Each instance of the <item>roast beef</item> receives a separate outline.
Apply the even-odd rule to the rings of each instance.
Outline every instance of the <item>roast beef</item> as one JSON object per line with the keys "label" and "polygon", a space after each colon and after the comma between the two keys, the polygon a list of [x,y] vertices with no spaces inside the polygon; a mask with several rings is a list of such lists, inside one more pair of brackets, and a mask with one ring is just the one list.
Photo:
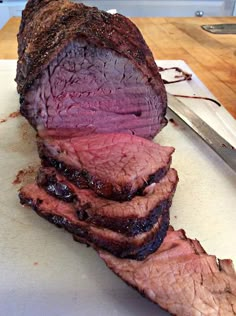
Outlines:
{"label": "roast beef", "polygon": [[116,256],[121,257],[133,258],[139,260],[143,260],[148,255],[158,248],[166,234],[169,224],[169,213],[168,211],[171,203],[163,205],[161,213],[157,221],[149,231],[144,233],[139,234],[133,237],[128,237],[124,235],[105,228],[96,226],[92,224],[78,219],[76,211],[72,203],[67,203],[47,194],[43,189],[34,184],[30,184],[25,186],[21,189],[19,194],[20,200],[23,205],[31,206],[38,214],[59,227],[63,227],[68,231],[73,234],[80,240],[96,248],[98,247],[107,250]]}
{"label": "roast beef", "polygon": [[157,182],[162,178],[169,168],[171,161],[171,155],[174,151],[174,147],[165,147],[160,145],[136,136],[125,134],[96,134],[81,137],[63,138],[54,137],[38,139],[39,156],[45,164],[54,167],[80,188],[89,187],[98,194],[111,199],[118,200],[126,200],[130,199],[136,194],[138,190],[142,190],[147,185],[153,182]]}
{"label": "roast beef", "polygon": [[143,193],[143,196],[135,196],[131,201],[119,202],[105,199],[96,195],[93,191],[86,189],[79,189],[65,178],[59,174],[52,168],[41,168],[38,174],[37,181],[38,185],[42,187],[50,194],[62,200],[70,203],[74,203],[77,215],[80,220],[92,223],[98,226],[108,228],[112,230],[123,234],[127,236],[133,236],[150,230],[157,221],[162,212],[170,203],[175,191],[178,179],[177,173],[174,169],[170,169],[164,178],[158,183],[154,183],[146,188]]}
{"label": "roast beef", "polygon": [[163,309],[168,310],[171,314],[179,316],[210,316],[208,315],[231,316],[236,315],[236,274],[231,260],[217,260],[215,256],[209,255],[203,249],[198,241],[187,238],[183,230],[169,230],[160,248],[154,253],[149,256],[143,261],[130,260],[117,258],[106,252],[100,250],[99,254],[108,266],[111,269],[126,282],[152,301],[160,305]]}
{"label": "roast beef", "polygon": [[119,14],[112,15],[94,8],[64,0],[29,0],[23,13],[18,38],[18,59],[16,80],[18,91],[20,95],[21,112],[36,129],[55,129],[58,135],[62,130],[75,129],[77,134],[120,132],[138,135],[147,138],[153,138],[167,122],[165,118],[167,103],[166,92],[151,52],[147,46],[140,32],[130,20]]}

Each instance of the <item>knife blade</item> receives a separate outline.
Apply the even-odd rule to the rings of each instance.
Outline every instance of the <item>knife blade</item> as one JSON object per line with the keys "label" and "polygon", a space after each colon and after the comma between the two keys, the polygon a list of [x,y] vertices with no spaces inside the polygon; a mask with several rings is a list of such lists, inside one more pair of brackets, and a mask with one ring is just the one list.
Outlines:
{"label": "knife blade", "polygon": [[210,32],[210,33],[219,34],[236,34],[236,25],[235,23],[233,24],[221,24],[203,25],[201,26],[203,30]]}
{"label": "knife blade", "polygon": [[234,147],[230,144],[213,129],[188,107],[174,96],[168,93],[167,92],[168,102],[168,108],[189,127],[207,144],[232,168],[236,173],[236,151]]}

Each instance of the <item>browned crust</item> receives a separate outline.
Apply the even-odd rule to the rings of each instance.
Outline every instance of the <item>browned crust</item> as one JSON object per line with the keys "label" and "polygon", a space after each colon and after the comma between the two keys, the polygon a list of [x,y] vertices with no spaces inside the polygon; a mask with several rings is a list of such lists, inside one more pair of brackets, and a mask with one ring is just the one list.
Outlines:
{"label": "browned crust", "polygon": [[[134,65],[138,68],[149,81],[161,99],[163,104],[167,106],[167,99],[165,89],[152,54],[145,42],[140,32],[134,24],[127,18],[119,14],[113,15],[95,8],[88,7],[82,4],[77,4],[64,0],[29,0],[22,14],[22,19],[18,35],[18,55],[17,74],[16,79],[18,92],[22,95],[25,94],[34,81],[64,47],[70,42],[79,38],[83,38],[89,43],[97,46],[111,49],[132,61]],[[164,106],[163,111],[164,116],[167,108]],[[163,119],[163,126],[166,122]]]}
{"label": "browned crust", "polygon": [[63,228],[74,235],[78,241],[82,238],[86,244],[93,246],[95,248],[100,248],[108,251],[114,255],[121,258],[127,258],[139,260],[143,260],[150,254],[154,252],[161,244],[167,232],[169,224],[169,210],[164,210],[162,215],[159,220],[159,224],[155,230],[148,232],[144,242],[141,244],[137,240],[130,238],[122,238],[115,241],[109,237],[104,237],[101,233],[97,233],[94,229],[96,226],[79,221],[77,224],[73,223],[66,218],[58,215],[52,209],[50,213],[42,207],[43,201],[38,198],[35,198],[24,192],[24,186],[20,191],[19,196],[21,204],[29,206],[40,216],[44,218],[58,227]]}
{"label": "browned crust", "polygon": [[48,194],[68,203],[74,203],[74,205],[78,218],[82,221],[93,224],[97,226],[107,228],[123,234],[127,236],[134,236],[141,233],[149,231],[157,221],[163,212],[165,210],[170,208],[173,196],[175,192],[178,180],[176,177],[176,183],[172,183],[172,189],[163,200],[152,209],[150,209],[147,215],[138,218],[127,214],[123,217],[115,216],[111,217],[94,213],[88,215],[91,206],[89,202],[81,206],[80,200],[80,196],[74,185],[67,181],[64,177],[59,175],[54,169],[48,168],[40,168],[36,180],[38,185],[44,189]]}

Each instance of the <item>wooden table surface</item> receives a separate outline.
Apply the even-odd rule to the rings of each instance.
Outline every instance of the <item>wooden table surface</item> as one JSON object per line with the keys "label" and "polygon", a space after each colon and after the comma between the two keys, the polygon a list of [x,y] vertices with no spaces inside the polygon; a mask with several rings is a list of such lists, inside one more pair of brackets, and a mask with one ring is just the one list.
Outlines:
{"label": "wooden table surface", "polygon": [[[194,18],[131,18],[141,31],[146,41],[154,55],[155,59],[182,59],[190,66],[195,73],[216,97],[236,119],[236,35],[214,35],[202,30],[200,26],[204,24],[231,23],[236,23],[236,17],[217,18],[213,17],[209,18]],[[20,18],[11,18],[5,26],[0,31],[0,59],[17,59],[17,47],[16,36],[19,26]]]}

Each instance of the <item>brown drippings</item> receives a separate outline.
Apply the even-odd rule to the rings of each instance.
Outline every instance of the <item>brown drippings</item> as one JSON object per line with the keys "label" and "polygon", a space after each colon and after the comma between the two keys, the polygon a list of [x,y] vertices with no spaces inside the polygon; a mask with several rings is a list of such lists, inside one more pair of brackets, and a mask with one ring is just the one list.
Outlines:
{"label": "brown drippings", "polygon": [[180,73],[180,75],[176,75],[173,77],[177,79],[178,80],[169,81],[165,79],[163,79],[164,84],[169,84],[183,81],[187,81],[192,79],[192,74],[188,73],[180,68],[178,67],[169,67],[165,68],[161,67],[158,67],[160,73],[161,72],[162,72],[170,70],[174,70]]}
{"label": "brown drippings", "polygon": [[12,112],[8,117],[10,118],[14,118],[19,116],[20,114],[20,112],[18,111],[14,111],[16,112]]}
{"label": "brown drippings", "polygon": [[34,176],[38,167],[39,166],[28,166],[27,168],[19,170],[13,182],[12,183],[13,185],[22,184],[23,182],[27,182],[33,178],[34,178]]}
{"label": "brown drippings", "polygon": [[221,106],[221,104],[216,100],[211,98],[199,96],[193,95],[195,96],[182,95],[178,94],[174,94],[175,97],[186,98],[196,99],[200,99],[213,102],[219,106],[220,108]]}
{"label": "brown drippings", "polygon": [[25,171],[21,170],[17,173],[15,180],[11,183],[15,185],[16,184],[20,184],[22,180],[23,174],[24,176],[24,172]]}
{"label": "brown drippings", "polygon": [[[229,148],[229,146],[228,146],[223,143],[222,142],[221,147],[228,148]],[[231,145],[230,145],[230,149],[235,150],[235,147]]]}
{"label": "brown drippings", "polygon": [[185,130],[185,126],[181,124],[179,124],[179,122],[172,118],[169,118],[168,122],[169,121],[170,122],[172,126],[180,130]]}
{"label": "brown drippings", "polygon": [[27,142],[32,142],[32,138],[34,138],[35,137],[32,129],[28,123],[28,122],[23,121],[20,125],[20,135],[22,139],[23,140]]}
{"label": "brown drippings", "polygon": [[38,262],[34,262],[33,264],[34,266],[38,266],[39,263]]}
{"label": "brown drippings", "polygon": [[0,123],[2,123],[7,122],[8,118],[15,118],[21,115],[19,111],[15,111],[15,112],[10,113],[7,118],[1,119],[0,118]]}
{"label": "brown drippings", "polygon": [[180,126],[179,125],[173,118],[170,118],[169,121],[171,123],[176,127]]}
{"label": "brown drippings", "polygon": [[[192,74],[188,73],[180,68],[178,67],[167,67],[169,68],[158,67],[160,73],[161,72],[162,72],[170,70],[174,70],[180,73],[179,75],[175,75],[174,78],[178,79],[176,80],[170,81],[163,79],[164,84],[176,83],[182,81],[187,81],[192,79]],[[174,96],[179,97],[186,98],[201,99],[213,102],[219,106],[220,108],[221,104],[216,100],[211,98],[199,96],[196,96],[195,94],[192,96],[184,95],[174,94]]]}

